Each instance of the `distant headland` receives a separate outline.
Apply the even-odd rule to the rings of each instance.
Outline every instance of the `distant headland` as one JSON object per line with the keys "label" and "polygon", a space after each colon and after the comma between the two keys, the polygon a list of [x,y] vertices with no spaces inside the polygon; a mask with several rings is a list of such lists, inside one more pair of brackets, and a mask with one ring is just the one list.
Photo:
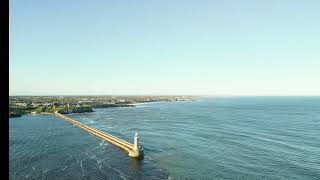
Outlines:
{"label": "distant headland", "polygon": [[198,98],[194,96],[9,96],[9,117],[20,117],[25,114],[50,113],[56,111],[62,114],[81,113],[90,112],[94,112],[93,108],[101,108],[124,107],[135,107],[136,102],[137,103],[158,102],[163,101],[167,102],[193,100]]}

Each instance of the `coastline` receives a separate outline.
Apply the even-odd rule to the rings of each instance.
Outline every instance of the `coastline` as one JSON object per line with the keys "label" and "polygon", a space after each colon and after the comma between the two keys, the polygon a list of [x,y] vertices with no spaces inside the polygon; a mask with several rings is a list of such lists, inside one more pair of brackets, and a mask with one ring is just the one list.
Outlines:
{"label": "coastline", "polygon": [[[102,104],[90,106],[70,107],[59,107],[55,108],[58,109],[59,113],[64,114],[70,114],[89,113],[94,112],[94,109],[107,108],[114,108],[131,107],[135,107],[141,105],[155,103],[168,103],[184,101],[194,101],[199,100],[199,96],[198,98],[177,99],[172,100],[172,99],[153,100],[151,101],[144,101],[132,103],[108,104]],[[22,117],[20,116],[26,115],[30,115],[45,114],[52,114],[49,108],[49,111],[38,112],[36,111],[30,111],[30,110],[22,112],[16,113],[9,113],[9,118]]]}
{"label": "coastline", "polygon": [[199,96],[198,98],[191,99],[187,99],[173,100],[168,101],[170,100],[153,101],[145,102],[140,102],[132,103],[132,105],[141,105],[146,104],[161,103],[172,103],[176,102],[189,101],[195,101],[200,100]]}

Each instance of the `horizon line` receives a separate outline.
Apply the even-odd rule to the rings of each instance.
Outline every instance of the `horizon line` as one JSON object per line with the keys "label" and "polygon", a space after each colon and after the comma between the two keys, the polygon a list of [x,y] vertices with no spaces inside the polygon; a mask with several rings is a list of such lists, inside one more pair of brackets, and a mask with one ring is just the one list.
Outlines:
{"label": "horizon line", "polygon": [[206,97],[229,97],[234,96],[239,97],[313,97],[320,96],[320,94],[308,95],[280,95],[282,94],[276,95],[256,95],[238,94],[229,94],[221,95],[223,94],[217,95],[213,95],[207,94],[209,95],[197,94],[173,94],[131,94],[90,94],[73,94],[75,95],[69,94],[60,94],[54,95],[50,94],[46,95],[31,95],[25,94],[27,95],[23,95],[19,94],[21,95],[9,95],[9,97],[12,96],[187,96]]}

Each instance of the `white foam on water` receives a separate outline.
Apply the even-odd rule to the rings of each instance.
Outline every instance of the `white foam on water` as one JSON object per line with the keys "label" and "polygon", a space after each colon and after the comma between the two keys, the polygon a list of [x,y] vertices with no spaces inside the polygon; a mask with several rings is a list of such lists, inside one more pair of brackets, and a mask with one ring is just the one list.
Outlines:
{"label": "white foam on water", "polygon": [[62,170],[63,171],[69,166],[65,166]]}
{"label": "white foam on water", "polygon": [[99,146],[103,146],[104,142],[105,141],[101,141],[99,145]]}
{"label": "white foam on water", "polygon": [[86,151],[86,155],[91,159],[95,159],[96,155],[95,154],[91,155],[89,155]]}
{"label": "white foam on water", "polygon": [[42,180],[44,180],[46,172],[48,172],[48,170],[46,168],[43,172],[42,170]]}
{"label": "white foam on water", "polygon": [[144,108],[149,106],[137,105],[136,108]]}
{"label": "white foam on water", "polygon": [[102,168],[102,164],[101,161],[103,160],[100,160],[96,159],[98,166],[99,170],[100,169]]}
{"label": "white foam on water", "polygon": [[107,146],[109,144],[107,142],[103,141],[101,142],[100,142],[99,146],[102,147],[103,146]]}
{"label": "white foam on water", "polygon": [[83,168],[82,161],[81,159],[80,164],[82,175],[83,177],[84,175]]}
{"label": "white foam on water", "polygon": [[125,180],[126,180],[130,179],[124,174],[120,171],[118,169],[114,168],[111,167],[111,168],[119,173],[121,178]]}

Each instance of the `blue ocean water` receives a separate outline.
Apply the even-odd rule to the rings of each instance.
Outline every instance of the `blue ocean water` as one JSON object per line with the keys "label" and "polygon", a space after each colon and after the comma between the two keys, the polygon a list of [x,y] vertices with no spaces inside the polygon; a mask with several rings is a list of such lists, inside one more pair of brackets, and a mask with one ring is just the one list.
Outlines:
{"label": "blue ocean water", "polygon": [[145,150],[145,158],[141,161],[129,158],[126,153],[111,145],[51,115],[29,115],[18,118],[9,118],[9,171],[10,179],[175,179],[300,179],[320,179],[320,97],[225,97],[221,98],[205,98],[195,101],[162,102],[138,104],[134,107],[95,109],[95,113],[73,114],[67,116],[84,123],[120,137],[129,141],[133,141],[134,130],[138,130],[141,144]]}

